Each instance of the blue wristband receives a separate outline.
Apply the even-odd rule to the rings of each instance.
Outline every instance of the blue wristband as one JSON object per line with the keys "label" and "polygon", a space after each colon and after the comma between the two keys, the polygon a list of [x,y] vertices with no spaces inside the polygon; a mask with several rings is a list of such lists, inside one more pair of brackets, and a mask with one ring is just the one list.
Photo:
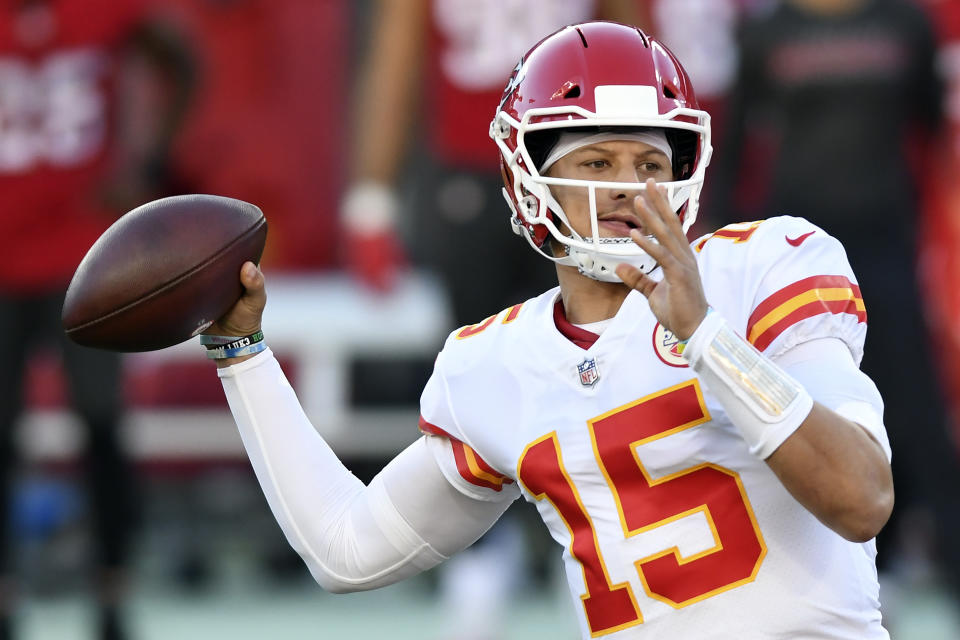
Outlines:
{"label": "blue wristband", "polygon": [[261,341],[238,348],[227,348],[223,347],[211,348],[207,350],[207,357],[210,359],[224,359],[252,355],[266,350],[267,344],[261,340]]}
{"label": "blue wristband", "polygon": [[[677,352],[682,355],[687,345],[693,334],[686,339],[678,341],[677,346]],[[704,319],[711,313],[715,310],[709,305],[706,313]]]}

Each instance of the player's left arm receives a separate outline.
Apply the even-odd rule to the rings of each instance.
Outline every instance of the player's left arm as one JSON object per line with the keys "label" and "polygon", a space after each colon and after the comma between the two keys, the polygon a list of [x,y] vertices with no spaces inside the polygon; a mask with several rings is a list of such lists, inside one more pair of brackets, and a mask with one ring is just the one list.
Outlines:
{"label": "player's left arm", "polygon": [[888,519],[893,505],[893,486],[889,460],[889,448],[883,432],[882,417],[882,401],[874,384],[858,367],[845,343],[837,338],[823,338],[795,346],[774,361],[816,399],[810,412],[795,430],[765,461],[793,496],[825,524],[849,540],[867,541],[876,535]]}
{"label": "player's left arm", "polygon": [[662,191],[649,179],[643,194],[635,199],[635,210],[643,223],[643,233],[634,229],[631,235],[634,241],[660,263],[665,277],[658,283],[630,265],[619,264],[616,274],[629,286],[645,294],[658,321],[687,343],[683,354],[724,407],[750,447],[752,453],[765,460],[789,492],[824,524],[850,541],[867,541],[876,535],[889,518],[893,503],[892,475],[887,454],[865,427],[814,400],[809,389],[735,333],[718,313],[709,312],[697,264],[677,216],[671,209]]}

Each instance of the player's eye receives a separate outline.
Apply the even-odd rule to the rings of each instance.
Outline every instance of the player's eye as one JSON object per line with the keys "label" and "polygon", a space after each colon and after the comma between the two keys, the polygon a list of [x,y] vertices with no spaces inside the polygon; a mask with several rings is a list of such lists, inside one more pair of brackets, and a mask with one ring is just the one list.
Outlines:
{"label": "player's eye", "polygon": [[663,167],[659,163],[651,161],[643,162],[639,165],[639,169],[647,173],[656,173],[662,170]]}
{"label": "player's eye", "polygon": [[607,160],[601,159],[596,159],[594,160],[590,160],[583,163],[582,162],[582,166],[592,169],[602,169],[611,165]]}

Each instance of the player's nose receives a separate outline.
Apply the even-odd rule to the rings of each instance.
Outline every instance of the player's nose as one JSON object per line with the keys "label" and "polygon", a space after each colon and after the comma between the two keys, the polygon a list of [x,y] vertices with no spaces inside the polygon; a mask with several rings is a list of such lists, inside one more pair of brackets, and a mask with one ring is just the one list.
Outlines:
{"label": "player's nose", "polygon": [[642,191],[643,178],[638,169],[633,163],[620,163],[616,168],[611,181],[622,184],[637,183],[637,190],[619,186],[609,189],[609,197],[614,200],[631,200]]}

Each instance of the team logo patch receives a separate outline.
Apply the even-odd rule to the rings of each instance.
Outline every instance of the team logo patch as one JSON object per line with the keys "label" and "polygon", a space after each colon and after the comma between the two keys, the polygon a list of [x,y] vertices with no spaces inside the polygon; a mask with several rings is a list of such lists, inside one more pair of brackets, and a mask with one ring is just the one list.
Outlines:
{"label": "team logo patch", "polygon": [[653,335],[653,348],[659,359],[665,364],[675,367],[688,367],[689,365],[678,350],[679,340],[672,332],[666,329],[660,323],[656,323]]}
{"label": "team logo patch", "polygon": [[591,387],[599,380],[599,372],[594,358],[586,358],[583,362],[577,365],[580,381],[583,386]]}

